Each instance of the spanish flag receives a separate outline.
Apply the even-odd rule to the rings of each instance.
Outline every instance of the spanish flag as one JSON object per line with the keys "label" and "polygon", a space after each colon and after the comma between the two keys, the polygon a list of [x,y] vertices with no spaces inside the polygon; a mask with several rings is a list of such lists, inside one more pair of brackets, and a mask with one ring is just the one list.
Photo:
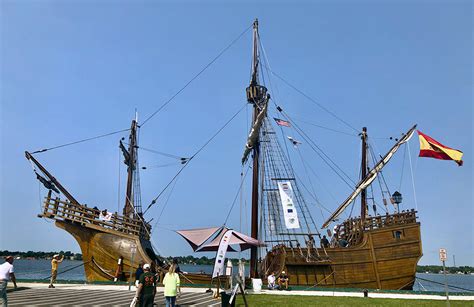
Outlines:
{"label": "spanish flag", "polygon": [[462,158],[463,154],[462,151],[450,148],[442,144],[430,137],[424,134],[418,130],[419,139],[420,143],[420,150],[419,157],[428,157],[437,159],[448,160],[454,160],[460,167],[463,163]]}

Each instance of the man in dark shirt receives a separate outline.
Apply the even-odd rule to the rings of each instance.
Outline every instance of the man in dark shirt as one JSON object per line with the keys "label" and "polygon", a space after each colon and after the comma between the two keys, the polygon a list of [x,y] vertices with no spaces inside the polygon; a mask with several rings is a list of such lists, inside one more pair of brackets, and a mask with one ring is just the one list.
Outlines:
{"label": "man in dark shirt", "polygon": [[278,279],[279,289],[284,290],[282,289],[288,290],[288,286],[289,278],[285,271],[282,271]]}
{"label": "man in dark shirt", "polygon": [[144,272],[143,269],[143,262],[140,262],[138,267],[135,273],[135,281],[136,279],[135,284],[137,288],[138,286],[140,277],[143,273]]}
{"label": "man in dark shirt", "polygon": [[153,273],[150,272],[150,264],[145,264],[143,267],[144,273],[140,276],[136,294],[137,299],[138,298],[140,307],[153,307],[154,298],[156,293],[156,278]]}
{"label": "man in dark shirt", "polygon": [[323,237],[320,241],[321,247],[328,248],[329,246],[329,242],[326,236],[324,234]]}

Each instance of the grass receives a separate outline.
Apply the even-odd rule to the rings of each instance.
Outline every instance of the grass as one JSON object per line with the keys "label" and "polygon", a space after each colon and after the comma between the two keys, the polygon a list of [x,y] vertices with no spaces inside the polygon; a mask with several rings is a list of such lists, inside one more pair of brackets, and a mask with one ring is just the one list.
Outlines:
{"label": "grass", "polygon": [[[439,301],[433,300],[419,300],[397,299],[373,298],[336,297],[306,296],[300,296],[296,295],[292,296],[282,295],[246,295],[248,305],[252,307],[257,306],[263,306],[267,307],[274,306],[289,306],[293,307],[300,306],[326,306],[330,307],[349,306],[391,306],[395,307],[410,306],[438,306],[443,307],[447,306],[444,300]],[[450,301],[450,306],[455,307],[460,306],[467,307],[467,306],[474,307],[474,302],[470,301]],[[236,306],[244,306],[243,300],[241,295],[237,296]]]}

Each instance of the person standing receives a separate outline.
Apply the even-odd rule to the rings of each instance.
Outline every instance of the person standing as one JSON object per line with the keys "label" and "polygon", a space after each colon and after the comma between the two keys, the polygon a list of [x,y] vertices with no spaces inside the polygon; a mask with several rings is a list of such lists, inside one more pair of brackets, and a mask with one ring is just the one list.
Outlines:
{"label": "person standing", "polygon": [[136,297],[138,300],[140,307],[153,307],[154,299],[156,292],[156,278],[150,270],[150,264],[143,264],[144,273],[140,276],[135,298]]}
{"label": "person standing", "polygon": [[330,244],[328,239],[327,239],[326,235],[323,235],[323,237],[320,241],[320,243],[321,247],[326,248],[328,248]]}
{"label": "person standing", "polygon": [[144,273],[143,268],[143,264],[144,266],[143,262],[140,262],[138,267],[135,273],[135,286],[138,287],[140,276]]}
{"label": "person standing", "polygon": [[61,259],[60,259],[58,254],[55,254],[52,259],[51,264],[52,269],[51,270],[51,276],[49,288],[55,288],[53,284],[56,282],[57,272],[59,262],[60,264],[64,259],[64,255],[62,255]]}
{"label": "person standing", "polygon": [[181,294],[180,293],[180,280],[179,275],[176,271],[176,266],[177,265],[173,264],[169,267],[169,271],[166,274],[163,280],[164,290],[164,294],[166,302],[166,306],[169,307],[175,307],[176,301],[176,296]]}
{"label": "person standing", "polygon": [[15,290],[17,288],[16,279],[14,274],[14,270],[13,263],[14,260],[12,256],[7,256],[5,259],[5,263],[1,264],[0,267],[0,296],[2,300],[2,306],[8,307],[7,294],[7,283],[10,278],[14,285]]}

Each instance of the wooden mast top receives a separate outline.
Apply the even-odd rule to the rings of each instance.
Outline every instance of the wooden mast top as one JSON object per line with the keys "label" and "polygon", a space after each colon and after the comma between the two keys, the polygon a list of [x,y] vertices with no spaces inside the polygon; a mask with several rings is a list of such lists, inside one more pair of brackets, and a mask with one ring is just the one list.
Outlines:
{"label": "wooden mast top", "polygon": [[[367,175],[367,129],[368,128],[364,127],[362,129],[362,133],[360,134],[362,142],[362,152],[361,171],[361,179],[365,178]],[[361,220],[364,221],[367,215],[367,200],[366,189],[364,188],[361,192]]]}
{"label": "wooden mast top", "polygon": [[136,160],[137,138],[137,128],[138,124],[136,119],[133,119],[131,125],[130,134],[129,138],[128,157],[128,161],[125,162],[128,166],[128,170],[127,185],[125,203],[123,210],[123,215],[129,217],[134,214],[134,193],[133,188],[134,172],[136,168]]}

